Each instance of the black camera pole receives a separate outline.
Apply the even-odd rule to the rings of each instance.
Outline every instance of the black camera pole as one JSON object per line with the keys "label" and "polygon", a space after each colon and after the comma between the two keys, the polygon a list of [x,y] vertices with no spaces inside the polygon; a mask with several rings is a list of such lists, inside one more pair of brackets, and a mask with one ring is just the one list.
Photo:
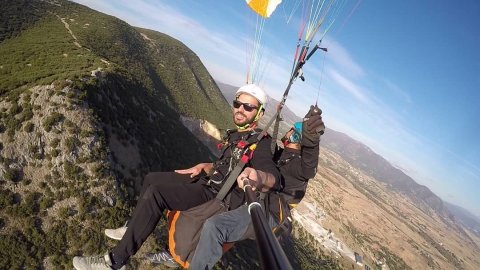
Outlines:
{"label": "black camera pole", "polygon": [[248,205],[248,209],[252,219],[257,245],[259,251],[263,269],[274,270],[291,270],[293,269],[286,255],[272,231],[266,219],[265,214],[260,204],[256,200],[256,195],[249,183],[248,178],[244,179],[245,185],[244,189]]}

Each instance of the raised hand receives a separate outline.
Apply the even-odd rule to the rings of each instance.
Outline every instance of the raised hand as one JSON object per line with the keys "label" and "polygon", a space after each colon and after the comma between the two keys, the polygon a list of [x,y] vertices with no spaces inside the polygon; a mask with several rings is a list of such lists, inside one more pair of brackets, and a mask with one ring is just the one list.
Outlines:
{"label": "raised hand", "polygon": [[302,126],[302,146],[313,147],[319,145],[320,136],[324,133],[325,129],[325,125],[321,117],[322,111],[316,104],[315,106],[311,105],[309,112],[305,116]]}

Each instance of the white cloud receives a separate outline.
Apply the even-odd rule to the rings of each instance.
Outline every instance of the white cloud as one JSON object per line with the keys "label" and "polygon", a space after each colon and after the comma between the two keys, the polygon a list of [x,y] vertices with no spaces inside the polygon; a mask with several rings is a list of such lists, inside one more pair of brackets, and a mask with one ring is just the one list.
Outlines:
{"label": "white cloud", "polygon": [[355,78],[362,77],[366,75],[366,73],[362,67],[355,61],[354,61],[352,57],[344,47],[339,43],[332,39],[328,39],[324,44],[328,49],[327,58],[329,62],[333,62],[337,68],[341,70],[345,73]]}
{"label": "white cloud", "polygon": [[358,100],[365,104],[371,103],[370,102],[363,89],[354,83],[344,76],[340,74],[337,70],[333,69],[328,69],[330,70],[327,70],[329,77],[335,81],[336,83],[340,85],[342,90],[345,90]]}
{"label": "white cloud", "polygon": [[387,87],[387,89],[391,91],[398,97],[408,104],[413,104],[413,103],[412,99],[408,93],[404,91],[398,86],[389,80],[387,79],[383,79],[383,81]]}
{"label": "white cloud", "polygon": [[243,76],[234,70],[222,64],[219,64],[213,61],[204,61],[205,65],[209,71],[210,73],[215,74],[214,79],[220,81],[220,82],[230,84],[234,86],[242,86],[245,79],[245,76]]}

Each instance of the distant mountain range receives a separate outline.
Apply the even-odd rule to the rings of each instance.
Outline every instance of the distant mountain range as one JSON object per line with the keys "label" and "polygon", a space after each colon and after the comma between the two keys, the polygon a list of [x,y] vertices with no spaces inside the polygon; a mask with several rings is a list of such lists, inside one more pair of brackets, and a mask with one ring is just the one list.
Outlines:
{"label": "distant mountain range", "polygon": [[407,196],[415,202],[417,207],[427,214],[432,214],[432,210],[441,217],[443,218],[446,223],[462,233],[464,233],[462,229],[458,227],[457,221],[468,229],[473,231],[479,236],[480,221],[476,217],[467,210],[461,207],[446,203],[427,187],[419,184],[416,181],[399,169],[390,164],[386,159],[377,154],[367,146],[343,133],[328,129],[322,139],[322,146],[334,151],[353,166],[362,170],[376,179],[386,184],[392,189]]}
{"label": "distant mountain range", "polygon": [[342,133],[329,129],[325,133],[322,141],[322,145],[334,151],[351,164],[356,167],[361,169],[378,180],[385,183],[398,192],[404,193],[419,204],[417,206],[427,212],[432,209],[439,214],[448,217],[449,215],[448,211],[443,204],[442,200],[426,187],[417,183],[410,177],[400,170],[391,165],[388,161],[363,144]]}
{"label": "distant mountain range", "polygon": [[455,216],[456,220],[460,222],[464,226],[472,231],[477,235],[480,236],[480,217],[474,215],[467,210],[459,206],[452,204],[448,202],[444,201],[445,206],[449,209],[451,213]]}

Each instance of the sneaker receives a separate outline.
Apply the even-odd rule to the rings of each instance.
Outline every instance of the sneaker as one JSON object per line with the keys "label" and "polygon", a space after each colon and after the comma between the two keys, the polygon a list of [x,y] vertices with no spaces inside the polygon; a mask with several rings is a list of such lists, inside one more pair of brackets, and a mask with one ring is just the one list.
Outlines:
{"label": "sneaker", "polygon": [[154,253],[146,253],[145,258],[154,264],[162,264],[168,267],[174,268],[179,267],[179,265],[172,257],[169,252],[165,251],[160,251],[162,252]]}
{"label": "sneaker", "polygon": [[[105,254],[104,256],[88,256],[84,257],[80,256],[75,256],[73,259],[73,265],[75,269],[80,270],[109,270],[114,268],[110,267],[113,265],[112,264],[109,254]],[[127,266],[122,266],[121,270],[125,270]]]}
{"label": "sneaker", "polygon": [[127,226],[128,221],[123,226],[115,229],[105,229],[105,232],[106,236],[112,239],[117,240],[121,240],[123,237],[128,227]]}

